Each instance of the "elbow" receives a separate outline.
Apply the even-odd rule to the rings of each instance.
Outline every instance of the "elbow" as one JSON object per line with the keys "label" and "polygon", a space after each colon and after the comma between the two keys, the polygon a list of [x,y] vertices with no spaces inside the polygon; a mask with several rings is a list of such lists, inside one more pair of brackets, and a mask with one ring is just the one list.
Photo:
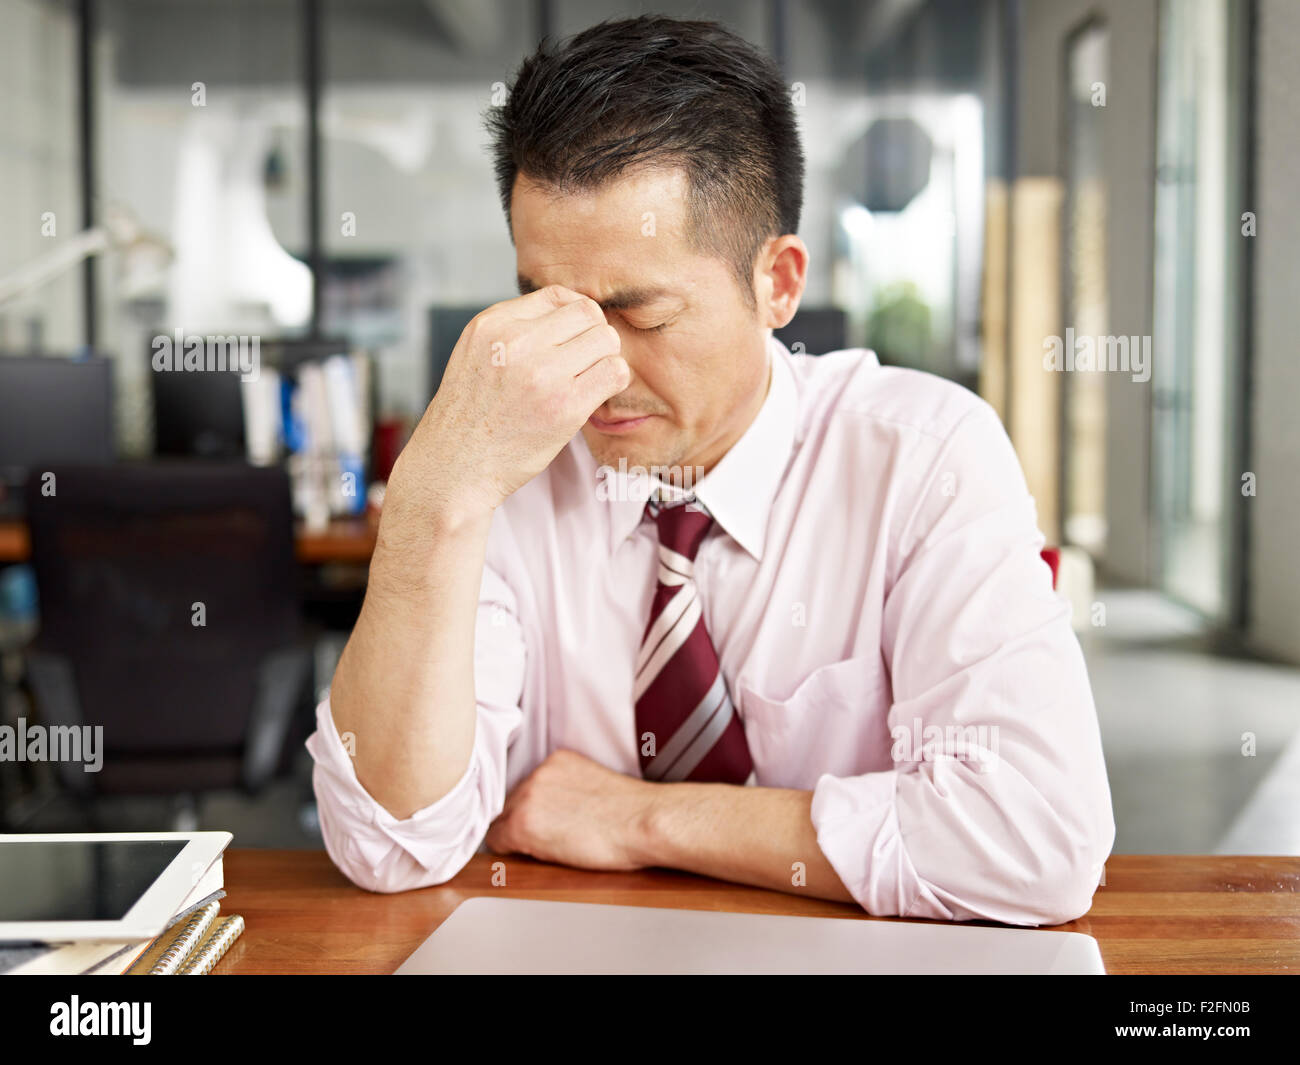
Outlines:
{"label": "elbow", "polygon": [[382,873],[379,868],[351,860],[343,860],[327,847],[332,860],[341,873],[355,886],[369,892],[383,894],[392,894],[411,889],[405,884],[397,882]]}
{"label": "elbow", "polygon": [[389,842],[386,853],[374,860],[366,855],[366,848],[349,846],[350,841],[344,841],[340,848],[327,844],[327,850],[334,864],[349,881],[361,889],[378,894],[394,894],[443,884],[451,880],[463,870],[477,849],[478,843],[471,839],[455,847],[416,857],[408,851]]}
{"label": "elbow", "polygon": [[1104,875],[1104,865],[1114,845],[1115,827],[1112,805],[1103,775],[1100,789],[1062,788],[1060,794],[1066,797],[1050,804],[1045,800],[1024,809],[1021,816],[1032,829],[1003,836],[999,854],[1012,856],[1003,881],[1004,893],[996,920],[1016,925],[1043,926],[1062,925],[1083,917],[1092,909],[1094,895]]}
{"label": "elbow", "polygon": [[1038,926],[1061,925],[1082,917],[1089,912],[1101,872],[1100,866],[1091,863],[1063,861],[1051,863],[1042,875],[1015,892],[1007,901],[1011,913],[1004,920],[1008,923]]}
{"label": "elbow", "polygon": [[1115,837],[1109,807],[1104,817],[1098,816],[1086,827],[1057,815],[1035,832],[1006,831],[986,840],[985,845],[971,855],[976,863],[955,868],[947,864],[942,870],[917,868],[916,896],[902,915],[963,921],[986,920],[1009,925],[1035,927],[1061,925],[1079,919],[1089,912]]}
{"label": "elbow", "polygon": [[1031,872],[1013,880],[1011,889],[1004,901],[1007,913],[996,918],[1007,923],[1039,926],[1060,925],[1083,917],[1090,911],[1096,890],[1102,878],[1105,860],[1109,856],[1114,836],[1114,823],[1107,818],[1108,828],[1102,827],[1085,842],[1080,842],[1077,837],[1062,843],[1045,855],[1041,853]]}
{"label": "elbow", "polygon": [[470,822],[454,839],[442,840],[412,836],[400,842],[374,825],[346,818],[335,819],[326,802],[319,802],[322,835],[328,855],[338,870],[355,886],[376,894],[393,894],[447,883],[463,870],[486,836],[486,824],[480,829]]}
{"label": "elbow", "polygon": [[[1084,916],[1091,908],[1093,896],[1101,875],[1102,858],[1095,861],[1063,854],[1046,859],[1038,856],[1031,862],[1018,863],[1014,869],[987,865],[984,872],[959,880],[952,877],[921,877],[910,905],[904,903],[892,911],[903,917],[959,921],[992,921],[1006,925],[1036,927],[1064,924]],[[879,915],[889,912],[888,908],[874,907],[859,899],[867,912]]]}
{"label": "elbow", "polygon": [[371,893],[392,894],[446,883],[462,871],[485,840],[490,822],[501,806],[494,789],[487,784],[473,760],[458,784],[435,803],[402,820],[394,817],[357,783],[347,779],[341,783],[318,762],[312,774],[322,838],[331,861],[351,883]]}

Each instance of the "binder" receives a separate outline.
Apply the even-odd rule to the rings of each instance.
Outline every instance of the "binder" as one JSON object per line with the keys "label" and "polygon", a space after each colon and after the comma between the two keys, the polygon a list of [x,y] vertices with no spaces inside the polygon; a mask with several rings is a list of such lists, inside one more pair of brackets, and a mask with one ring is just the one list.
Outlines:
{"label": "binder", "polygon": [[127,971],[127,975],[205,975],[217,964],[244,929],[243,917],[236,915],[219,917],[220,901],[214,900],[191,914],[187,920],[175,924],[155,940]]}
{"label": "binder", "polygon": [[221,919],[214,923],[208,934],[178,971],[178,975],[206,975],[221,959],[235,940],[242,934],[244,923],[242,916],[232,915]]}

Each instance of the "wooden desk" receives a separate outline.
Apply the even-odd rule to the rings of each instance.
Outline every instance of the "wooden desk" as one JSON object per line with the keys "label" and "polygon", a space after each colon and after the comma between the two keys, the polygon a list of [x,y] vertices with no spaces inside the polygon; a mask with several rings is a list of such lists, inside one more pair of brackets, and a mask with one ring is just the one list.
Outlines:
{"label": "wooden desk", "polygon": [[[850,905],[733,885],[676,872],[592,873],[510,857],[475,856],[463,872],[446,885],[393,895],[372,894],[352,886],[321,851],[231,850],[225,857],[226,897],[221,912],[242,914],[247,928],[214,973],[310,973],[391,974],[462,901],[478,895],[745,912],[872,919]],[[1300,857],[1115,856],[1107,864],[1107,885],[1098,890],[1090,914],[1059,929],[1082,932],[1097,938],[1108,973],[1300,973]],[[491,863],[505,860],[507,887],[491,887]]]}
{"label": "wooden desk", "polygon": [[368,563],[374,550],[377,534],[378,516],[367,516],[361,518],[332,520],[326,529],[318,532],[308,532],[300,523],[295,530],[296,555],[300,562],[311,564],[334,562]]}
{"label": "wooden desk", "polygon": [[30,542],[26,522],[9,519],[0,521],[0,563],[20,562],[25,561],[30,557]]}
{"label": "wooden desk", "polygon": [[[331,521],[326,529],[318,532],[308,532],[300,522],[295,529],[296,554],[300,562],[311,564],[334,562],[368,562],[374,549],[378,523],[377,518],[366,517],[351,519],[338,519]],[[27,561],[30,556],[30,540],[25,522],[13,520],[0,521],[0,563]]]}

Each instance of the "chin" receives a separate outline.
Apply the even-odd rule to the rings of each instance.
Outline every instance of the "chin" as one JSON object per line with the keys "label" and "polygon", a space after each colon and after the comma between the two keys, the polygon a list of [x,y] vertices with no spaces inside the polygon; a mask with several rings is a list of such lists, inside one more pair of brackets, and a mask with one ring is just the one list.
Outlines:
{"label": "chin", "polygon": [[630,469],[634,467],[670,466],[679,463],[680,449],[673,442],[641,442],[628,439],[612,438],[601,433],[590,426],[584,426],[582,434],[592,454],[600,466],[608,466],[618,470],[621,461]]}

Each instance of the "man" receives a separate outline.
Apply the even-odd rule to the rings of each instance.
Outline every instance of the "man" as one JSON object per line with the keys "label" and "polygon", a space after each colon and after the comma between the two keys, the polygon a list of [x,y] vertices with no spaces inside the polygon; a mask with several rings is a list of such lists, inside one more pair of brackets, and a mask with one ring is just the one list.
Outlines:
{"label": "man", "polygon": [[1053,595],[1033,503],[1006,435],[989,407],[964,389],[925,374],[880,367],[868,351],[796,359],[770,333],[792,320],[805,285],[809,254],[797,235],[804,163],[789,94],[771,60],[717,25],[648,17],[602,24],[527,59],[489,129],[523,295],[480,313],[458,341],[441,386],[399,460],[389,484],[365,603],[309,742],[323,833],[334,862],[360,886],[387,892],[444,882],[481,847],[597,870],[661,866],[859,904],[872,914],[1032,924],[1068,921],[1087,911],[1115,834],[1094,706],[1066,604]]}

